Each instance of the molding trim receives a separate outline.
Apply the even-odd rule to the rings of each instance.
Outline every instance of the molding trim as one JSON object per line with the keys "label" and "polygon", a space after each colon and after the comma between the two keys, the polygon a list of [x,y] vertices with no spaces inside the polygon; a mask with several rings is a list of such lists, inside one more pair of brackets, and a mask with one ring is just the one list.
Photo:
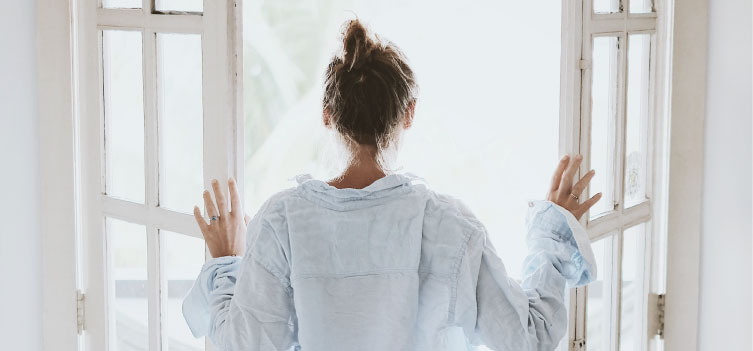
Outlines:
{"label": "molding trim", "polygon": [[43,270],[43,350],[73,351],[78,349],[76,288],[78,275],[76,262],[77,232],[75,183],[77,173],[75,168],[76,128],[73,97],[74,93],[71,35],[72,27],[70,1],[38,0],[36,6],[37,13],[36,24],[37,31],[39,140],[41,180],[41,215]]}
{"label": "molding trim", "polygon": [[708,0],[682,0],[673,3],[674,19],[672,26],[672,68],[671,72],[669,166],[667,225],[667,267],[665,321],[665,349],[670,350],[697,350],[699,298],[699,273],[704,135],[708,18]]}

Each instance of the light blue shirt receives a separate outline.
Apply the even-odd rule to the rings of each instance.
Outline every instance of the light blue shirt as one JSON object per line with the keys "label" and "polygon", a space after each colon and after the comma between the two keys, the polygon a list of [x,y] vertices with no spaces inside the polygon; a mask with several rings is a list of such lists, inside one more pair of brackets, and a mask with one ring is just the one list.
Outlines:
{"label": "light blue shirt", "polygon": [[244,257],[218,257],[207,262],[183,304],[183,314],[194,336],[208,336],[220,350],[465,350],[481,344],[495,350],[553,350],[566,332],[568,318],[564,300],[565,288],[587,284],[596,277],[596,267],[586,232],[570,212],[549,201],[529,202],[526,239],[529,249],[521,284],[510,278],[489,239],[485,228],[459,200],[432,192],[413,175],[391,174],[362,189],[338,189],[307,175],[297,176],[298,186],[276,194],[264,204],[248,226],[247,238],[248,248]]}

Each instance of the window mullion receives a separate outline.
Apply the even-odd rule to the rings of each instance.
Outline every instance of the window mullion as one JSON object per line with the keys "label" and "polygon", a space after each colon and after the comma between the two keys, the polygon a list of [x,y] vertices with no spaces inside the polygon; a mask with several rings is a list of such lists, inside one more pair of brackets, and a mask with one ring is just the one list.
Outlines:
{"label": "window mullion", "polygon": [[203,16],[194,14],[152,14],[140,9],[121,9],[97,8],[98,25],[107,27],[134,28],[150,28],[161,32],[180,33],[199,33],[202,26]]}
{"label": "window mullion", "polygon": [[238,99],[242,98],[241,79],[238,74],[240,69],[239,60],[239,35],[235,34],[236,16],[239,7],[231,1],[205,1],[202,31],[202,57],[203,75],[202,79],[204,128],[204,175],[205,185],[209,187],[211,179],[217,179],[224,185],[229,176],[234,176],[242,187],[242,179],[238,176],[242,174],[242,124]]}
{"label": "window mullion", "polygon": [[161,167],[161,163],[159,157],[159,116],[157,110],[157,90],[156,55],[155,32],[145,28],[143,36],[144,102],[145,134],[145,140],[146,196],[146,205],[150,211],[159,206],[159,176]]}
{"label": "window mullion", "polygon": [[610,314],[611,318],[610,343],[610,351],[619,351],[620,325],[620,319],[622,287],[622,276],[621,267],[624,230],[620,229],[612,242],[612,251],[611,278],[611,293]]}
{"label": "window mullion", "polygon": [[648,84],[649,94],[649,103],[647,125],[647,142],[646,153],[648,162],[646,162],[646,198],[648,202],[653,202],[654,178],[653,174],[654,166],[654,151],[660,149],[655,146],[657,139],[657,131],[656,124],[658,112],[657,109],[657,86],[656,82],[657,70],[657,47],[658,37],[655,31],[651,37],[650,43],[649,62],[649,80]]}
{"label": "window mullion", "polygon": [[153,14],[154,0],[142,0],[142,5],[143,15],[146,16]]}
{"label": "window mullion", "polygon": [[621,213],[624,206],[624,197],[623,188],[624,172],[625,168],[624,161],[626,118],[626,96],[627,92],[626,85],[627,58],[626,54],[627,50],[627,33],[624,32],[618,36],[617,65],[618,69],[617,76],[617,87],[616,91],[617,99],[616,107],[617,109],[614,134],[615,138],[614,161],[613,163],[615,168],[613,183],[614,209],[617,213]]}
{"label": "window mullion", "polygon": [[[587,304],[587,286],[583,286],[571,290],[571,294],[575,294],[574,301],[574,307],[569,313],[575,317],[568,319],[570,323],[575,323],[574,333],[571,337],[569,348],[572,349],[576,349],[581,345],[575,345],[576,341],[581,340],[587,340],[586,326]],[[589,347],[586,343],[586,349]]]}
{"label": "window mullion", "polygon": [[[148,28],[143,28],[143,69],[145,134],[146,204],[148,216],[147,231],[147,287],[149,344],[150,350],[160,350],[164,349],[162,334],[162,317],[164,308],[162,297],[162,268],[160,251],[161,247],[160,243],[159,230],[155,224],[153,218],[159,204],[159,178],[161,166],[159,144],[159,115],[157,111],[157,103],[156,54],[155,32]],[[143,16],[149,16],[148,8],[145,0]]]}
{"label": "window mullion", "polygon": [[220,14],[225,6],[224,1],[205,1],[204,16],[204,25],[201,32],[202,58],[203,134],[204,146],[203,151],[204,179],[205,187],[210,188],[212,179],[217,179],[224,184],[231,172],[230,167],[232,144],[229,121],[230,117],[228,106],[224,102],[231,93],[225,76],[227,71],[226,45],[227,41],[225,33],[226,24]]}
{"label": "window mullion", "polygon": [[162,297],[162,278],[161,280],[163,266],[161,263],[159,230],[155,225],[151,223],[147,225],[147,286],[148,308],[148,330],[149,349],[158,351],[163,349],[162,324],[162,317],[164,308]]}
{"label": "window mullion", "polygon": [[642,272],[640,281],[641,283],[641,302],[639,305],[641,309],[640,318],[641,323],[639,328],[640,334],[639,346],[641,351],[645,351],[649,350],[649,341],[653,335],[648,335],[649,326],[649,311],[654,310],[649,305],[650,301],[649,296],[651,292],[651,284],[652,262],[653,258],[652,251],[653,247],[652,238],[654,234],[650,221],[646,223],[643,235],[641,237],[640,247],[642,247],[642,263],[639,259],[640,266],[638,272]]}
{"label": "window mullion", "polygon": [[[209,188],[212,179],[217,179],[224,185],[229,176],[235,177],[242,192],[243,186],[243,155],[242,120],[240,104],[242,95],[240,70],[242,59],[240,55],[240,37],[238,23],[240,6],[238,2],[205,0],[201,27],[202,57],[203,133],[203,158],[205,187]],[[215,351],[214,346],[207,337],[204,350]],[[205,255],[206,259],[211,259],[210,253],[206,250]]]}

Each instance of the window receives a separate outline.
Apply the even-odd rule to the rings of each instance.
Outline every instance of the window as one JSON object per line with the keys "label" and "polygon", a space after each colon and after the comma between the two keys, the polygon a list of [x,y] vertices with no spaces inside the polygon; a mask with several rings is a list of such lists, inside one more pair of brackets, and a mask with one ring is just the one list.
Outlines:
{"label": "window", "polygon": [[589,196],[601,191],[604,196],[585,220],[599,267],[599,279],[589,286],[577,289],[575,303],[574,346],[592,350],[634,350],[663,349],[662,342],[648,326],[656,310],[655,296],[663,292],[663,242],[666,235],[662,227],[656,222],[659,188],[665,176],[661,147],[662,136],[657,129],[663,116],[656,102],[661,96],[663,77],[657,83],[657,68],[661,62],[657,43],[658,17],[652,2],[639,0],[588,0],[583,2],[582,13],[583,24],[580,67],[582,71],[579,122],[579,148],[587,161],[584,169],[595,168],[597,172],[589,187]]}
{"label": "window", "polygon": [[80,69],[81,121],[81,158],[82,228],[85,246],[84,283],[87,299],[86,322],[86,348],[94,350],[170,350],[197,351],[206,349],[207,341],[193,338],[182,316],[181,303],[208,255],[192,215],[193,206],[204,203],[200,194],[212,178],[225,179],[235,171],[234,97],[236,69],[232,34],[227,32],[236,8],[224,1],[102,0],[101,4],[87,2],[78,8]]}
{"label": "window", "polygon": [[102,0],[76,6],[76,94],[80,143],[77,147],[82,245],[80,284],[86,294],[86,346],[98,350],[211,350],[209,342],[191,338],[180,312],[180,302],[208,255],[190,213],[211,178],[238,177],[249,214],[254,212],[270,194],[292,185],[287,179],[306,171],[319,178],[331,177],[338,168],[337,147],[321,124],[321,96],[324,67],[338,44],[338,27],[354,14],[404,51],[417,74],[420,90],[415,125],[404,137],[398,169],[424,176],[434,189],[462,198],[485,224],[511,275],[518,276],[525,253],[524,220],[528,200],[542,198],[559,154],[581,152],[586,160],[581,170],[598,170],[588,193],[604,192],[602,202],[582,219],[592,238],[600,272],[597,283],[569,292],[570,332],[561,349],[618,350],[662,349],[662,342],[649,333],[656,295],[663,292],[664,231],[659,198],[665,177],[661,113],[666,45],[660,25],[662,0],[586,0],[543,5],[536,3],[476,3],[320,1],[313,5],[262,0],[230,1]]}

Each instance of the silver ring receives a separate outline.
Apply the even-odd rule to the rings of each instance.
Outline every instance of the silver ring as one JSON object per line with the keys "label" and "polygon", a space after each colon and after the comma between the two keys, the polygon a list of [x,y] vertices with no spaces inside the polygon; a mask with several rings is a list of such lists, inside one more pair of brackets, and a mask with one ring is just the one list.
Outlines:
{"label": "silver ring", "polygon": [[579,199],[579,197],[572,193],[570,193],[570,197],[574,198],[577,202]]}
{"label": "silver ring", "polygon": [[219,217],[220,216],[211,216],[210,220],[213,221],[217,221]]}

